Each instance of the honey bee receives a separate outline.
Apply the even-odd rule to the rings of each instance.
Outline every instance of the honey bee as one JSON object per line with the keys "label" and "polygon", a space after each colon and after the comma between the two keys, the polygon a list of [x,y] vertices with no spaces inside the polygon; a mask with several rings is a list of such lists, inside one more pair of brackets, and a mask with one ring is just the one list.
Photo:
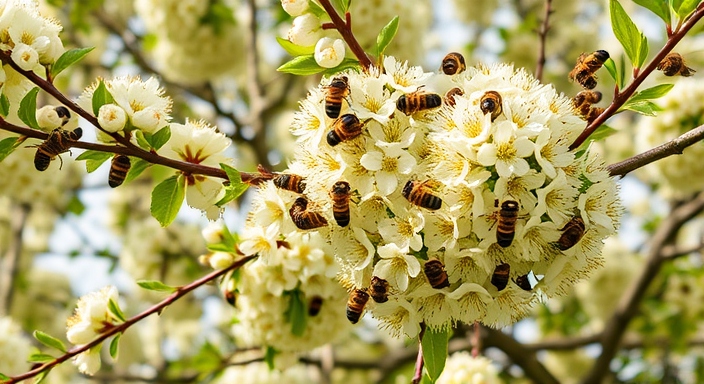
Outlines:
{"label": "honey bee", "polygon": [[[510,246],[515,235],[515,227],[518,216],[519,204],[513,200],[506,200],[501,204],[501,208],[498,212],[497,229],[496,235],[497,237],[497,243],[503,248]],[[495,206],[498,206],[498,200],[495,201]]]}
{"label": "honey bee", "polygon": [[403,95],[398,99],[396,105],[397,109],[407,115],[410,115],[416,112],[435,108],[441,106],[442,102],[442,98],[439,94],[417,91]]}
{"label": "honey bee", "polygon": [[111,165],[108,178],[108,183],[111,188],[115,188],[121,185],[124,181],[129,171],[131,166],[131,162],[129,156],[116,154],[111,161]]}
{"label": "honey bee", "polygon": [[588,124],[590,124],[600,115],[605,111],[605,109],[601,107],[590,107],[585,117],[586,120]]}
{"label": "honey bee", "polygon": [[585,224],[582,218],[578,216],[574,216],[561,230],[563,232],[557,243],[559,249],[563,251],[568,249],[572,247],[583,237],[585,230]]}
{"label": "honey bee", "polygon": [[343,98],[349,94],[350,90],[347,76],[342,76],[333,78],[330,84],[325,89],[325,109],[326,115],[330,118],[337,119],[340,115]]}
{"label": "honey bee", "polygon": [[362,316],[364,309],[369,299],[369,295],[365,289],[356,289],[351,292],[348,300],[346,310],[347,319],[353,324],[356,324]]}
{"label": "honey bee", "polygon": [[79,127],[73,131],[69,131],[57,128],[52,131],[44,142],[36,146],[37,150],[34,159],[35,168],[40,171],[44,171],[49,167],[50,163],[58,155],[62,165],[62,160],[59,155],[69,150],[72,141],[76,141],[80,139],[82,135],[82,129]]}
{"label": "honey bee", "polygon": [[449,286],[448,276],[443,264],[440,260],[434,258],[427,261],[424,266],[424,272],[431,286],[436,289],[440,289]]}
{"label": "honey bee", "polygon": [[336,146],[341,142],[350,140],[360,135],[361,135],[363,125],[355,115],[351,114],[345,114],[338,118],[333,124],[333,129],[327,134],[327,143],[331,146]]}
{"label": "honey bee", "polygon": [[327,221],[320,213],[307,210],[308,200],[304,197],[300,197],[295,200],[289,211],[293,223],[300,229],[306,230],[321,227],[327,225]]}
{"label": "honey bee", "polygon": [[576,95],[573,99],[573,104],[575,108],[582,116],[586,117],[592,104],[600,102],[602,98],[602,93],[597,91],[587,90],[583,90]]}
{"label": "honey bee", "polygon": [[696,71],[691,68],[686,66],[683,57],[679,53],[671,52],[657,65],[656,69],[663,71],[664,75],[669,76],[682,75],[680,76],[687,77],[692,76]]}
{"label": "honey bee", "polygon": [[498,92],[494,91],[488,91],[480,98],[480,107],[481,111],[485,114],[490,113],[492,123],[502,112],[502,97]]}
{"label": "honey bee", "polygon": [[383,303],[388,301],[388,297],[389,283],[384,279],[374,276],[373,276],[371,280],[370,291],[370,295],[375,302],[379,303]]}
{"label": "honey bee", "polygon": [[597,85],[595,73],[604,63],[605,61],[609,59],[609,53],[604,50],[598,50],[588,55],[584,53],[582,53],[577,60],[576,65],[568,75],[570,80],[578,82],[583,88],[592,89]]}
{"label": "honey bee", "polygon": [[463,72],[466,68],[464,56],[459,53],[455,52],[451,52],[445,56],[442,62],[441,69],[444,74],[449,75],[454,75]]}
{"label": "honey bee", "polygon": [[455,96],[460,96],[464,95],[464,91],[460,88],[456,87],[451,89],[447,92],[445,96],[445,100],[446,104],[447,104],[454,107],[455,105],[455,99],[454,101]]}
{"label": "honey bee", "polygon": [[321,309],[323,303],[323,299],[321,296],[315,295],[309,300],[308,307],[308,315],[312,317],[317,316],[319,313]]}
{"label": "honey bee", "polygon": [[338,181],[333,186],[330,193],[333,203],[333,215],[338,225],[344,227],[348,225],[350,221],[350,209],[349,205],[350,197],[351,196],[349,183],[345,181]]}
{"label": "honey bee", "polygon": [[294,174],[277,174],[273,179],[274,185],[279,188],[301,194],[305,190],[306,184],[305,179],[301,176]]}
{"label": "honey bee", "polygon": [[57,106],[56,108],[55,106],[55,111],[57,114],[59,118],[61,118],[62,122],[61,126],[65,126],[69,121],[71,116],[69,109],[64,106]]}
{"label": "honey bee", "polygon": [[428,182],[422,182],[414,180],[409,180],[405,185],[402,191],[402,195],[411,203],[418,206],[431,210],[436,210],[441,207],[442,199],[430,193],[425,184]]}
{"label": "honey bee", "polygon": [[515,280],[516,284],[522,289],[526,291],[531,291],[532,287],[529,279],[527,273],[526,275],[522,275],[517,277]]}
{"label": "honey bee", "polygon": [[506,288],[509,280],[510,267],[508,263],[504,263],[497,266],[494,271],[491,278],[491,283],[500,291]]}

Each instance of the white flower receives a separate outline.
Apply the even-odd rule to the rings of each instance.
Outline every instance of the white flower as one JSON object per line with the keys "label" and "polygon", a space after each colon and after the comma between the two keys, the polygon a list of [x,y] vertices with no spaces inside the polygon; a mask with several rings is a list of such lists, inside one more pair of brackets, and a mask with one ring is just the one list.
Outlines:
{"label": "white flower", "polygon": [[98,121],[101,127],[107,131],[114,133],[123,130],[127,121],[127,114],[124,109],[114,104],[106,104],[100,107],[98,115]]}
{"label": "white flower", "polygon": [[294,17],[302,15],[309,8],[308,3],[309,0],[281,0],[282,6],[286,13]]}
{"label": "white flower", "polygon": [[423,241],[420,232],[423,228],[426,221],[420,212],[413,213],[409,212],[402,216],[396,216],[395,218],[382,220],[379,224],[379,232],[386,243],[394,243],[400,248],[404,248],[409,247],[415,251],[420,251],[423,245]]}
{"label": "white flower", "polygon": [[417,336],[420,331],[420,319],[417,311],[412,304],[405,300],[401,300],[393,298],[384,303],[377,304],[374,311],[374,317],[382,321],[382,327],[388,328],[394,336],[399,337],[403,333],[409,338],[413,338]]}
{"label": "white flower", "polygon": [[37,122],[39,126],[43,131],[48,132],[63,125],[64,121],[58,114],[55,106],[50,105],[46,105],[36,111],[36,116]]}
{"label": "white flower", "polygon": [[[278,235],[277,227],[273,226],[266,227],[256,226],[246,227],[241,236],[242,241],[239,246],[240,251],[245,255],[250,255],[259,254],[262,260],[268,261],[277,252],[277,242],[276,242]],[[278,263],[278,261],[271,260],[272,263]]]}
{"label": "white flower", "polygon": [[79,371],[80,372],[87,375],[93,375],[100,369],[101,365],[101,359],[100,352],[102,344],[100,345],[89,349],[89,350],[78,355],[73,359],[73,364],[77,366]]}
{"label": "white flower", "polygon": [[[386,78],[378,73],[378,69],[374,67],[370,70],[369,75],[363,78],[353,77],[349,80],[350,84],[350,89],[351,109],[355,111],[355,115],[361,120],[373,119],[380,124],[386,124],[390,122],[389,118],[394,112],[396,108],[396,101],[400,95],[400,92],[391,93],[386,86]],[[367,123],[367,126],[370,130],[377,125]]]}
{"label": "white flower", "polygon": [[461,351],[453,354],[448,358],[445,367],[443,371],[436,381],[437,384],[498,384],[502,382],[498,374],[498,369],[492,365],[490,360],[483,356],[473,357],[466,351]]}
{"label": "white flower", "polygon": [[215,252],[209,256],[208,260],[209,264],[213,269],[218,270],[224,269],[232,265],[234,261],[234,257],[233,254],[225,252]]}
{"label": "white flower", "polygon": [[379,247],[377,251],[381,259],[375,266],[373,274],[388,281],[390,285],[402,292],[408,288],[409,277],[415,277],[419,274],[421,266],[416,257],[408,254],[408,248],[400,248],[395,244],[391,243]]}
{"label": "white flower", "polygon": [[578,193],[576,189],[568,184],[564,172],[560,170],[557,177],[546,187],[537,190],[538,200],[538,204],[535,209],[531,214],[533,216],[540,216],[546,213],[559,228],[572,218],[572,205]]}
{"label": "white flower", "polygon": [[113,286],[108,286],[99,291],[87,294],[79,299],[74,315],[67,320],[67,340],[74,344],[85,344],[93,340],[96,336],[100,334],[116,320],[109,310],[108,305],[110,300],[117,302],[118,296],[117,289]]}
{"label": "white flower", "polygon": [[413,300],[414,305],[417,309],[421,318],[423,318],[425,323],[432,329],[444,329],[448,327],[451,319],[455,318],[459,313],[459,308],[456,301],[446,289],[436,289],[428,284],[424,284],[410,293],[407,297]]}
{"label": "white flower", "polygon": [[422,68],[417,66],[409,67],[407,62],[401,62],[392,56],[386,56],[383,62],[383,66],[388,84],[395,89],[407,93],[414,92],[423,85],[425,80],[432,76],[432,73],[425,73]]}
{"label": "white flower", "polygon": [[375,178],[377,189],[382,196],[387,196],[396,190],[400,175],[410,175],[416,165],[416,161],[414,157],[406,151],[391,147],[389,148],[382,148],[383,152],[377,151],[369,151],[361,157],[360,162],[363,167],[370,171],[375,172]]}
{"label": "white flower", "polygon": [[527,173],[530,168],[528,163],[524,158],[533,154],[534,150],[534,144],[526,137],[515,137],[512,132],[513,130],[510,124],[503,124],[497,130],[493,137],[495,142],[482,144],[477,153],[477,160],[483,165],[488,166],[495,165],[498,175],[502,177],[508,177],[512,175],[521,176]]}
{"label": "white flower", "polygon": [[306,47],[315,45],[322,36],[321,22],[313,13],[306,13],[295,18],[291,28],[288,33],[288,40],[297,45]]}
{"label": "white flower", "polygon": [[324,68],[333,68],[339,65],[343,61],[345,54],[345,43],[340,39],[335,39],[327,37],[323,37],[316,43],[314,57],[318,65]]}
{"label": "white flower", "polygon": [[14,62],[22,69],[26,71],[32,71],[39,63],[39,56],[37,52],[34,48],[30,46],[25,44],[20,43],[15,45],[14,49],[12,50],[11,57]]}
{"label": "white flower", "polygon": [[26,361],[33,347],[29,338],[23,335],[22,330],[19,325],[14,322],[11,317],[0,317],[0,372],[10,376],[22,373],[30,369],[30,364]]}

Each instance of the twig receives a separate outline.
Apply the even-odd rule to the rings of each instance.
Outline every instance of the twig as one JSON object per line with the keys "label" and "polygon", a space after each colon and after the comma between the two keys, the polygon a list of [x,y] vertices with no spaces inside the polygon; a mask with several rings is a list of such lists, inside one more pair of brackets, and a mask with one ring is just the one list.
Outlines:
{"label": "twig", "polygon": [[418,350],[415,367],[414,375],[412,379],[411,384],[418,384],[422,381],[422,376],[424,363],[422,347],[422,339],[426,328],[425,323],[420,323],[420,331],[418,337]]}
{"label": "twig", "polygon": [[570,149],[578,148],[591,134],[609,118],[614,115],[623,104],[631,97],[646,78],[654,71],[657,66],[663,59],[695,25],[704,15],[704,3],[700,3],[696,10],[669,38],[665,44],[646,67],[639,72],[625,89],[616,94],[611,104],[590,124],[585,129],[570,147]]}
{"label": "twig", "polygon": [[94,340],[89,343],[82,346],[73,348],[63,355],[38,367],[20,375],[14,376],[7,380],[0,382],[3,384],[10,384],[19,382],[36,376],[43,372],[51,369],[57,365],[70,359],[100,344],[107,339],[123,332],[133,325],[152,314],[159,313],[165,308],[195,289],[218,278],[223,275],[242,266],[249,261],[257,257],[255,256],[245,256],[238,260],[229,267],[209,274],[187,285],[180,287],[173,293],[163,300],[150,308],[120,324],[109,329]]}
{"label": "twig", "polygon": [[472,337],[471,341],[472,347],[471,354],[473,358],[477,358],[479,356],[481,349],[481,326],[479,322],[475,321],[473,326],[472,333]]}
{"label": "twig", "polygon": [[602,351],[592,368],[582,382],[584,384],[594,384],[601,383],[606,375],[610,372],[609,366],[618,349],[619,344],[629,323],[637,313],[638,307],[647,289],[659,271],[665,259],[662,255],[662,250],[673,238],[685,222],[700,213],[704,208],[704,193],[700,193],[696,198],[675,208],[660,226],[651,239],[649,254],[643,271],[639,277],[629,288],[623,296],[617,308],[611,318],[607,323],[600,339]]}
{"label": "twig", "polygon": [[665,259],[670,260],[691,254],[697,252],[702,252],[704,249],[704,240],[698,244],[693,245],[686,247],[678,247],[674,245],[669,245],[663,248],[661,253],[661,257]]}
{"label": "twig", "polygon": [[540,362],[537,358],[535,351],[530,350],[510,336],[505,334],[499,330],[486,327],[482,327],[486,334],[484,341],[486,347],[497,347],[502,351],[516,364],[524,371],[527,377],[535,383],[548,384],[558,384],[559,382]]}
{"label": "twig", "polygon": [[607,166],[609,173],[613,176],[623,176],[632,171],[663,158],[673,155],[681,154],[685,148],[700,142],[704,137],[704,124],[689,131],[674,139],[661,145],[617,163]]}
{"label": "twig", "polygon": [[[321,5],[329,16],[334,27],[340,34],[351,50],[357,58],[364,69],[367,70],[375,64],[370,59],[355,37],[351,29],[351,22],[349,12],[345,15],[349,22],[346,22],[339,16],[329,0],[319,0]],[[324,24],[323,29],[327,28]]]}
{"label": "twig", "polygon": [[10,207],[12,213],[9,219],[10,232],[12,236],[5,255],[3,259],[0,259],[0,264],[3,268],[0,268],[0,317],[8,315],[11,309],[14,290],[14,284],[17,273],[23,245],[22,242],[22,237],[27,217],[31,208],[27,205],[15,205]]}
{"label": "twig", "polygon": [[550,30],[549,22],[549,18],[553,11],[551,5],[553,0],[545,0],[545,7],[544,16],[540,28],[538,32],[539,40],[539,55],[536,68],[535,76],[538,81],[542,81],[543,71],[546,60],[545,57],[546,40],[548,31]]}

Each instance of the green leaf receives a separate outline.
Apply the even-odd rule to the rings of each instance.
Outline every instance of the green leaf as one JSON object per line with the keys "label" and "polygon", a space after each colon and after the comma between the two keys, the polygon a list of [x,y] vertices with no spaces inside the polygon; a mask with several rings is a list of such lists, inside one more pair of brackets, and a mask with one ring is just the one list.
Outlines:
{"label": "green leaf", "polygon": [[140,158],[130,157],[131,165],[130,169],[123,183],[124,184],[128,183],[136,178],[145,170],[152,164]]}
{"label": "green leaf", "polygon": [[641,69],[646,60],[648,55],[649,49],[647,38],[643,35],[641,33],[641,38],[639,54],[639,59],[637,67]]}
{"label": "green leaf", "polygon": [[7,96],[4,93],[0,95],[0,114],[2,117],[6,117],[9,113],[10,109],[10,102]]}
{"label": "green leaf", "polygon": [[347,12],[349,5],[349,0],[332,0],[331,2],[334,8],[338,11],[343,15]]}
{"label": "green leaf", "polygon": [[684,19],[690,14],[694,11],[699,4],[701,0],[684,0],[676,10],[677,15],[680,19]]}
{"label": "green leaf", "polygon": [[100,107],[106,104],[114,103],[114,98],[110,93],[102,80],[100,80],[99,84],[94,91],[92,99],[92,107],[94,116],[98,117]]}
{"label": "green leaf", "polygon": [[18,142],[19,137],[9,137],[0,141],[0,162],[4,160],[8,156],[16,149],[19,143]]}
{"label": "green leaf", "polygon": [[333,68],[329,68],[324,70],[322,74],[329,76],[333,75],[346,69],[353,68],[358,70],[362,68],[359,62],[356,58],[349,58],[345,57],[339,65]]}
{"label": "green leaf", "polygon": [[20,103],[20,106],[18,112],[18,116],[22,122],[24,122],[28,127],[36,129],[40,129],[37,122],[36,117],[36,100],[39,89],[38,87],[34,87],[24,96]]}
{"label": "green leaf", "polygon": [[78,161],[86,160],[86,169],[88,173],[92,173],[104,163],[104,162],[113,157],[113,154],[106,152],[91,150],[87,150],[84,152],[75,159]]}
{"label": "green leaf", "polygon": [[221,355],[219,350],[210,342],[207,341],[201,345],[198,351],[192,360],[192,368],[193,368],[200,372],[211,372],[220,368],[224,359]]}
{"label": "green leaf", "polygon": [[185,178],[174,175],[157,185],[152,192],[151,196],[152,198],[150,208],[152,216],[157,219],[162,226],[168,226],[176,217],[182,205],[185,195]]}
{"label": "green leaf", "polygon": [[56,61],[51,68],[51,77],[54,78],[60,73],[71,65],[79,61],[95,48],[93,47],[88,47],[86,48],[77,48],[69,50],[63,53]]}
{"label": "green leaf", "polygon": [[113,338],[111,341],[109,349],[110,355],[114,360],[117,360],[118,354],[119,342],[122,335],[122,333],[117,333]]}
{"label": "green leaf", "polygon": [[140,280],[136,282],[141,288],[154,291],[163,292],[174,292],[178,290],[178,288],[167,285],[159,281],[155,280]]}
{"label": "green leaf", "polygon": [[28,362],[33,363],[44,363],[52,361],[56,359],[54,356],[46,354],[40,353],[34,353],[29,356],[28,361]]}
{"label": "green leaf", "polygon": [[662,111],[663,109],[657,105],[650,101],[646,100],[640,100],[638,101],[625,103],[619,110],[631,110],[647,116],[656,116],[658,112]]}
{"label": "green leaf", "polygon": [[151,141],[151,134],[143,132],[142,130],[134,130],[134,135],[136,139],[138,144],[142,149],[149,150],[152,148]]}
{"label": "green leaf", "polygon": [[615,82],[618,85],[619,89],[622,89],[622,80],[621,80],[623,76],[618,70],[614,61],[610,58],[605,61],[603,66],[604,66],[611,77]]}
{"label": "green leaf", "polygon": [[395,36],[398,30],[399,22],[399,17],[395,16],[388,24],[383,27],[377,37],[376,42],[375,53],[377,57],[381,57],[388,46],[391,42]]}
{"label": "green leaf", "polygon": [[308,5],[309,3],[309,11],[315,15],[316,17],[320,18],[323,16],[327,17],[327,14],[325,10],[313,1],[309,0]]}
{"label": "green leaf", "polygon": [[38,375],[37,376],[34,382],[34,384],[38,384],[42,383],[47,376],[50,372],[51,371],[50,369],[42,372]]}
{"label": "green leaf", "polygon": [[444,368],[448,353],[448,330],[436,330],[429,328],[427,328],[424,333],[421,341],[424,363],[432,383],[434,383],[442,372]]}
{"label": "green leaf", "polygon": [[290,73],[296,75],[309,75],[316,74],[326,69],[321,67],[320,67],[315,60],[312,54],[308,55],[298,56],[280,66],[277,71],[286,73]]}
{"label": "green leaf", "polygon": [[0,379],[5,380],[9,380],[10,378],[10,377],[4,374],[0,373]]}
{"label": "green leaf", "polygon": [[168,142],[171,136],[170,127],[166,126],[159,130],[152,135],[151,140],[152,149],[156,150],[160,149],[162,146]]}
{"label": "green leaf", "polygon": [[294,335],[299,337],[303,335],[306,329],[308,316],[307,313],[307,305],[304,294],[298,288],[291,291],[284,291],[284,295],[289,297],[289,304],[287,309],[285,312],[285,317],[287,322],[291,323],[291,333]]}
{"label": "green leaf", "polygon": [[38,330],[35,330],[33,334],[34,338],[38,340],[41,343],[48,347],[53,348],[65,353],[66,349],[63,343],[58,339],[53,337],[48,334]]}
{"label": "green leaf", "polygon": [[84,212],[86,207],[85,206],[80,199],[77,194],[74,194],[69,201],[69,202],[66,208],[67,211],[72,213],[76,215],[80,215]]}
{"label": "green leaf", "polygon": [[222,169],[226,172],[229,180],[229,184],[225,188],[225,196],[215,204],[220,207],[237,198],[245,192],[249,188],[249,184],[242,182],[241,176],[239,171],[234,168],[227,165],[228,164],[221,163],[220,165]]}
{"label": "green leaf", "polygon": [[610,11],[612,28],[615,35],[623,47],[626,53],[633,65],[638,67],[641,60],[640,55],[642,52],[641,44],[644,38],[642,34],[617,0],[610,0]]}
{"label": "green leaf", "polygon": [[275,369],[274,360],[276,354],[278,353],[276,349],[270,346],[267,346],[265,352],[264,359],[270,371]]}
{"label": "green leaf", "polygon": [[108,303],[108,309],[111,314],[117,319],[122,322],[126,322],[126,318],[119,305],[115,300],[111,299],[110,299]]}
{"label": "green leaf", "polygon": [[629,100],[629,102],[644,100],[650,100],[659,98],[667,94],[674,86],[674,84],[661,84],[656,86],[655,86],[636,93]]}
{"label": "green leaf", "polygon": [[655,14],[663,20],[667,25],[671,25],[671,17],[669,5],[667,0],[634,0],[635,3],[649,10]]}
{"label": "green leaf", "polygon": [[315,49],[314,45],[307,47],[297,45],[287,40],[280,37],[276,37],[277,41],[279,44],[289,55],[294,56],[310,55],[314,53]]}

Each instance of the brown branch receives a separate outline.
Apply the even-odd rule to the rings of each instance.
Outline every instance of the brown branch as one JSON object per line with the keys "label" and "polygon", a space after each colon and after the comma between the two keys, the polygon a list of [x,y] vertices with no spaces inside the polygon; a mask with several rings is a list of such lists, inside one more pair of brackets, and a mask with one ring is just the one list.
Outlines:
{"label": "brown branch", "polygon": [[671,52],[680,41],[695,25],[704,15],[704,3],[700,3],[694,13],[670,36],[665,44],[645,68],[639,71],[630,84],[621,92],[617,92],[611,104],[591,123],[590,123],[570,147],[570,149],[575,149],[585,142],[590,135],[609,118],[615,114],[624,103],[635,93],[637,89],[648,76],[652,73],[667,54]]}
{"label": "brown branch", "polygon": [[63,355],[38,367],[20,375],[14,376],[7,380],[0,382],[3,384],[10,384],[19,382],[36,376],[45,371],[49,370],[62,363],[94,347],[99,345],[107,339],[118,334],[121,334],[133,325],[152,314],[159,313],[168,306],[195,289],[212,281],[225,274],[242,266],[249,261],[257,257],[255,256],[245,256],[233,263],[230,267],[217,271],[215,271],[187,285],[177,288],[177,290],[166,298],[152,307],[122,323],[111,328],[89,343],[81,346],[72,348]]}
{"label": "brown branch", "polygon": [[600,340],[601,334],[600,333],[592,335],[576,337],[548,339],[524,345],[525,348],[532,351],[549,350],[553,350],[557,351],[562,350],[572,350],[589,345],[590,344],[596,343]]}
{"label": "brown branch", "polygon": [[425,327],[426,329],[425,323],[420,323],[420,331],[418,337],[418,349],[415,366],[414,375],[411,381],[411,384],[417,384],[421,383],[424,364],[423,352],[422,343],[422,339],[425,332]]}
{"label": "brown branch", "polygon": [[700,142],[704,137],[704,124],[687,132],[677,138],[642,153],[629,158],[617,163],[608,166],[607,168],[611,176],[624,176],[628,173],[639,168],[668,156],[681,154],[685,148]]}
{"label": "brown branch", "polygon": [[19,268],[19,263],[22,252],[22,238],[26,220],[31,208],[27,205],[16,205],[12,204],[11,209],[12,214],[9,219],[9,227],[11,238],[4,257],[0,261],[1,268],[0,269],[0,317],[9,315],[11,309],[14,290],[14,284]]}
{"label": "brown branch", "polygon": [[535,383],[548,384],[558,384],[559,382],[543,365],[537,358],[536,352],[530,350],[510,336],[498,330],[486,327],[483,327],[485,335],[484,342],[484,347],[494,347],[498,348],[503,352],[516,364],[523,370],[526,376]]}
{"label": "brown branch", "polygon": [[704,193],[700,193],[696,198],[675,208],[659,227],[652,237],[647,260],[644,269],[640,275],[623,295],[619,304],[611,318],[607,323],[601,335],[600,341],[602,352],[582,383],[587,384],[594,384],[601,383],[606,375],[610,372],[609,365],[617,350],[628,325],[635,315],[648,287],[659,271],[665,259],[662,255],[662,250],[673,238],[682,226],[689,220],[701,212],[704,208]]}
{"label": "brown branch", "polygon": [[[329,16],[334,27],[341,35],[364,69],[367,70],[373,66],[374,64],[359,43],[353,33],[351,27],[351,22],[344,22],[332,5],[329,0],[319,0],[321,5]],[[346,18],[351,21],[348,11]]]}
{"label": "brown branch", "polygon": [[664,246],[661,253],[661,257],[665,259],[670,260],[689,255],[693,253],[701,253],[704,249],[704,240],[700,240],[700,243],[692,245],[685,247],[680,247],[673,245]]}
{"label": "brown branch", "polygon": [[547,34],[550,29],[549,22],[549,18],[553,11],[551,6],[552,4],[552,0],[545,0],[545,9],[543,18],[539,31],[538,29],[539,43],[539,55],[536,68],[535,76],[538,81],[542,81],[543,71],[546,60],[545,55],[546,42]]}

